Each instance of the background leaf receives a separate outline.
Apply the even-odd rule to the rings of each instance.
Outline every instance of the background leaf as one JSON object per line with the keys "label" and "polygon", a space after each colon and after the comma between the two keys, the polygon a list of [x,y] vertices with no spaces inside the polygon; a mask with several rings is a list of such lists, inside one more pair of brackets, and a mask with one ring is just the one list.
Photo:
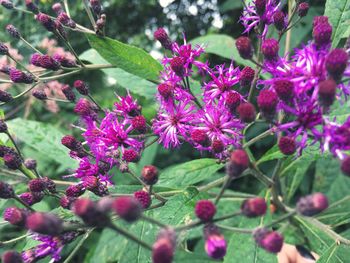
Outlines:
{"label": "background leaf", "polygon": [[349,32],[348,29],[350,21],[350,0],[328,0],[326,1],[325,10],[325,16],[328,16],[329,20],[329,21],[333,27],[332,39],[332,45],[333,47],[337,47],[341,39],[342,38],[347,37],[349,36],[344,35],[344,33]]}
{"label": "background leaf", "polygon": [[152,80],[157,81],[159,77],[159,73],[162,69],[160,63],[143,50],[139,48],[122,43],[116,40],[111,39],[106,37],[102,38],[95,35],[90,34],[86,34],[87,37],[92,48],[93,48],[106,60],[113,65],[139,77]]}

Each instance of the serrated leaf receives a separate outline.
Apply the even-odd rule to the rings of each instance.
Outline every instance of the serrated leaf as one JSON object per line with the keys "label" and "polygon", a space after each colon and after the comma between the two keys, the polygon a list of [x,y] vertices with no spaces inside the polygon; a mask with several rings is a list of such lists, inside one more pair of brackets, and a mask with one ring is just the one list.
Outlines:
{"label": "serrated leaf", "polygon": [[233,60],[240,64],[245,65],[252,67],[256,66],[250,61],[241,58],[235,45],[235,40],[231,37],[227,35],[221,34],[209,34],[211,35],[202,36],[194,39],[189,42],[194,45],[200,45],[205,44],[205,52],[221,56],[225,58]]}
{"label": "serrated leaf", "polygon": [[[14,134],[16,139],[17,138],[27,146],[44,155],[51,160],[56,162],[65,168],[75,168],[76,164],[75,160],[69,157],[69,150],[64,147],[61,143],[61,139],[64,135],[57,128],[49,124],[28,120],[17,118],[18,119],[11,120],[7,122],[10,132]],[[31,156],[34,158],[36,156]]]}
{"label": "serrated leaf", "polygon": [[327,16],[333,28],[332,39],[332,45],[333,47],[337,47],[342,37],[343,38],[344,37],[344,33],[347,32],[349,26],[350,16],[350,0],[328,0],[326,1],[325,10],[325,16]]}
{"label": "serrated leaf", "polygon": [[334,228],[335,227],[349,223],[350,223],[350,196],[348,196],[336,202],[330,204],[330,205],[327,210],[326,210],[320,214],[317,215],[317,219],[321,221],[322,223],[327,224]]}
{"label": "serrated leaf", "polygon": [[317,261],[317,263],[332,263],[339,262],[339,261],[336,257],[336,250],[338,249],[338,245],[335,243],[330,247],[325,251],[325,252]]}
{"label": "serrated leaf", "polygon": [[176,188],[180,188],[184,186],[188,186],[199,182],[210,177],[216,172],[223,167],[223,164],[218,164],[215,159],[203,158],[204,159],[199,159],[191,161],[170,167],[161,172],[159,181],[159,185],[164,186],[169,186]]}
{"label": "serrated leaf", "polygon": [[284,158],[286,156],[279,150],[278,145],[275,145],[270,149],[257,161],[257,165],[261,164],[261,163],[273,160],[280,159]]}
{"label": "serrated leaf", "polygon": [[159,76],[159,72],[163,69],[162,68],[161,64],[146,52],[139,48],[129,45],[123,43],[106,37],[102,38],[92,34],[85,34],[88,39],[91,47],[95,49],[104,59],[113,65],[128,72],[132,74],[140,77],[146,79],[157,81]]}

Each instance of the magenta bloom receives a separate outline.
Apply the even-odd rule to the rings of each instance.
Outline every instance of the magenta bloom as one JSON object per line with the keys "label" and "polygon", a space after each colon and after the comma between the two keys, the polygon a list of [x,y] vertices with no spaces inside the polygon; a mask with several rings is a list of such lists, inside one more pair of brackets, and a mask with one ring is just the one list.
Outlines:
{"label": "magenta bloom", "polygon": [[328,150],[335,156],[342,160],[346,157],[345,151],[349,151],[350,149],[350,118],[348,118],[342,125],[332,122],[328,122],[326,126],[324,128],[324,136],[325,134],[324,147],[323,145],[324,150]]}
{"label": "magenta bloom", "polygon": [[153,122],[152,126],[154,133],[159,136],[159,143],[163,144],[165,148],[176,147],[180,146],[180,136],[186,139],[188,137],[188,133],[195,117],[195,106],[191,102],[187,100],[184,100],[173,106],[169,106],[166,110],[162,110],[158,113],[157,117]]}
{"label": "magenta bloom", "polygon": [[137,103],[137,100],[134,100],[130,94],[129,91],[127,95],[128,96],[122,97],[118,96],[119,102],[117,102],[113,105],[116,107],[116,112],[121,114],[125,117],[131,116],[133,117],[139,115],[140,115],[140,107]]}
{"label": "magenta bloom", "polygon": [[229,68],[225,68],[225,65],[216,66],[215,71],[208,71],[209,76],[210,74],[211,80],[204,87],[205,91],[204,92],[204,102],[210,102],[215,99],[227,95],[227,92],[233,89],[233,86],[239,83],[240,71],[238,67],[235,69],[232,63]]}
{"label": "magenta bloom", "polygon": [[268,26],[274,23],[273,18],[273,17],[275,13],[279,11],[280,3],[280,1],[276,0],[266,0],[266,4],[264,4],[265,8],[264,12],[260,16],[259,12],[260,13],[256,5],[257,4],[257,0],[256,0],[252,3],[246,5],[243,11],[243,14],[240,19],[246,29],[243,33],[248,33],[262,22],[264,24],[264,28],[262,34],[262,38],[265,39],[268,30]]}

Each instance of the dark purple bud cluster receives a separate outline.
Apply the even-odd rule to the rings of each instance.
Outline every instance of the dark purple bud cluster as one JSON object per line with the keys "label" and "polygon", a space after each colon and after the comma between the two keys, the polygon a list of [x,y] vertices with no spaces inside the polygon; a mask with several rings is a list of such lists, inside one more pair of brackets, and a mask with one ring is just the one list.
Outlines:
{"label": "dark purple bud cluster", "polygon": [[28,84],[32,84],[35,80],[34,76],[30,73],[28,72],[24,72],[18,69],[14,68],[10,68],[9,73],[10,79],[15,83],[21,83]]}
{"label": "dark purple bud cluster", "polygon": [[46,28],[48,31],[53,32],[57,29],[57,25],[53,19],[49,16],[46,14],[42,13],[38,13],[35,17],[38,22],[42,24],[42,26]]}
{"label": "dark purple bud cluster", "polygon": [[224,237],[220,232],[218,228],[218,227],[213,224],[208,224],[203,228],[203,232],[205,240],[205,250],[208,256],[214,259],[219,260],[223,258],[226,254],[227,248],[227,243]]}
{"label": "dark purple bud cluster", "polygon": [[96,116],[97,109],[96,106],[87,99],[83,98],[80,98],[76,104],[74,110],[74,112],[83,117],[91,117],[94,119]]}
{"label": "dark purple bud cluster", "polygon": [[265,59],[268,60],[273,60],[277,59],[279,50],[279,45],[278,41],[272,38],[270,39],[265,39],[262,44],[262,54],[263,54]]}
{"label": "dark purple bud cluster", "polygon": [[65,96],[67,100],[71,102],[75,102],[76,98],[76,97],[75,93],[74,93],[72,88],[68,85],[63,85],[63,87],[61,89],[62,92]]}
{"label": "dark purple bud cluster", "polygon": [[278,99],[277,95],[274,91],[266,89],[265,89],[261,91],[260,92],[257,98],[257,102],[259,107],[262,114],[268,121],[272,121],[274,117],[276,112],[276,108],[278,103]]}
{"label": "dark purple bud cluster", "polygon": [[16,207],[9,207],[5,209],[3,216],[4,220],[8,222],[13,225],[22,227],[25,225],[26,219],[29,214],[28,210],[24,209],[20,209]]}
{"label": "dark purple bud cluster", "polygon": [[35,3],[34,0],[25,0],[25,4],[27,9],[35,14],[37,14],[39,11],[38,7]]}
{"label": "dark purple bud cluster", "polygon": [[247,169],[249,165],[250,161],[249,162],[249,157],[246,152],[245,150],[241,149],[236,149],[238,150],[234,150],[231,154],[229,162],[228,162],[226,167],[227,171],[227,173],[230,177],[235,178],[241,175],[245,169]]}
{"label": "dark purple bud cluster", "polygon": [[271,253],[277,253],[281,251],[283,244],[284,239],[282,235],[275,231],[271,231],[267,229],[263,228],[259,228],[254,231],[253,235],[255,240],[258,245],[267,251]]}
{"label": "dark purple bud cluster", "polygon": [[55,236],[61,234],[63,230],[63,222],[60,218],[53,214],[48,213],[34,212],[27,217],[26,222],[26,228],[34,232],[45,235]]}
{"label": "dark purple bud cluster", "polygon": [[13,98],[11,94],[6,91],[0,90],[0,102],[6,102],[4,103],[11,101]]}
{"label": "dark purple bud cluster", "polygon": [[278,31],[281,31],[285,29],[287,25],[287,22],[285,14],[281,11],[276,11],[273,16],[273,19],[274,25]]}
{"label": "dark purple bud cluster", "polygon": [[331,40],[332,32],[332,27],[329,23],[328,21],[328,17],[322,16],[318,17],[314,17],[313,26],[313,35],[315,43],[317,46],[321,47],[329,44]]}
{"label": "dark purple bud cluster", "polygon": [[[3,43],[0,42],[0,55],[8,55],[9,53],[8,47]],[[1,71],[5,73],[7,73],[3,71],[3,70]]]}
{"label": "dark purple bud cluster", "polygon": [[12,170],[16,170],[20,168],[22,164],[22,160],[19,154],[15,152],[9,152],[4,154],[3,159],[4,162],[7,167]]}
{"label": "dark purple bud cluster", "polygon": [[18,252],[14,251],[10,250],[12,251],[8,251],[4,252],[1,258],[1,262],[6,263],[23,263],[22,256]]}
{"label": "dark purple bud cluster", "polygon": [[57,61],[61,64],[61,66],[69,68],[75,67],[77,66],[76,61],[68,58],[61,54],[57,53],[53,55],[52,58]]}
{"label": "dark purple bud cluster", "polygon": [[155,242],[153,245],[152,250],[152,262],[155,263],[171,263],[173,259],[176,246],[176,234],[174,230],[170,228],[165,228],[167,229],[162,229],[159,233]]}
{"label": "dark purple bud cluster", "polygon": [[141,180],[148,185],[153,185],[157,183],[159,175],[158,170],[155,166],[151,165],[147,165],[143,167],[141,174]]}
{"label": "dark purple bud cluster", "polygon": [[241,207],[242,214],[248,217],[256,217],[261,216],[265,214],[267,209],[267,205],[265,200],[264,198],[256,197],[257,198],[253,198],[245,200],[242,204]]}
{"label": "dark purple bud cluster", "polygon": [[32,91],[32,95],[36,98],[40,100],[46,100],[48,98],[46,92],[44,90],[40,89],[35,89]]}
{"label": "dark purple bud cluster", "polygon": [[12,9],[14,8],[14,4],[13,4],[12,0],[1,0],[0,3],[1,5],[7,9]]}
{"label": "dark purple bud cluster", "polygon": [[254,105],[249,102],[243,102],[245,103],[241,103],[237,108],[237,112],[241,121],[247,123],[253,122],[255,120],[256,116],[256,111]]}
{"label": "dark purple bud cluster", "polygon": [[345,175],[350,176],[350,156],[348,155],[342,160],[341,165],[341,170]]}
{"label": "dark purple bud cluster", "polygon": [[44,197],[44,193],[42,192],[27,192],[20,194],[19,197],[21,200],[29,206],[31,206],[42,201]]}
{"label": "dark purple bud cluster", "polygon": [[56,71],[59,69],[60,69],[61,65],[59,61],[48,55],[43,55],[36,53],[31,56],[31,58],[30,63],[36,66]]}
{"label": "dark purple bud cluster", "polygon": [[245,59],[251,59],[253,54],[253,49],[251,41],[248,37],[240,36],[236,41],[236,47],[241,57]]}
{"label": "dark purple bud cluster", "polygon": [[296,144],[295,139],[292,138],[288,136],[284,136],[282,137],[281,137],[278,143],[278,146],[281,152],[286,155],[291,155],[295,153],[296,149]]}
{"label": "dark purple bud cluster", "polygon": [[245,67],[244,67],[240,74],[239,79],[240,86],[243,88],[249,88],[254,78],[255,72],[251,67],[247,66]]}
{"label": "dark purple bud cluster", "polygon": [[14,26],[10,24],[6,26],[6,29],[10,36],[16,39],[20,39],[21,35],[17,28]]}
{"label": "dark purple bud cluster", "polygon": [[121,218],[128,222],[131,222],[135,221],[141,217],[142,212],[142,208],[141,204],[136,198],[127,196],[122,196],[124,197],[119,197],[115,199],[112,205],[112,208],[115,213]]}
{"label": "dark purple bud cluster", "polygon": [[134,163],[139,161],[140,157],[139,153],[136,151],[132,149],[125,149],[123,155],[123,160],[125,160],[127,162],[132,162]]}
{"label": "dark purple bud cluster", "polygon": [[309,4],[305,2],[301,2],[298,6],[297,12],[298,12],[299,17],[303,17],[306,16],[309,10]]}
{"label": "dark purple bud cluster", "polygon": [[0,198],[3,199],[9,199],[14,197],[15,195],[13,188],[8,184],[4,182],[0,181]]}
{"label": "dark purple bud cluster", "polygon": [[297,208],[296,208],[299,213],[305,216],[312,216],[319,213],[328,208],[328,200],[326,196],[324,194],[320,193],[316,193],[300,198],[297,204]]}
{"label": "dark purple bud cluster", "polygon": [[160,42],[162,46],[166,49],[171,50],[172,44],[172,42],[168,35],[164,29],[165,28],[158,28],[154,33],[154,38]]}
{"label": "dark purple bud cluster", "polygon": [[198,218],[204,222],[208,222],[211,221],[216,213],[216,208],[215,204],[208,200],[201,200],[197,202],[195,208],[195,213]]}
{"label": "dark purple bud cluster", "polygon": [[89,199],[85,198],[78,198],[72,205],[72,211],[84,221],[84,223],[90,226],[104,227],[109,224],[110,220],[107,213],[106,213],[104,205],[101,206],[99,202],[94,202]]}
{"label": "dark purple bud cluster", "polygon": [[84,81],[80,80],[76,80],[74,83],[74,87],[81,95],[85,95],[85,96],[89,94],[89,88],[88,86]]}
{"label": "dark purple bud cluster", "polygon": [[134,198],[140,203],[143,209],[145,209],[149,208],[152,202],[150,194],[147,191],[141,190],[140,191],[136,191],[134,194]]}
{"label": "dark purple bud cluster", "polygon": [[4,120],[1,120],[0,118],[0,133],[7,133],[8,129],[7,125]]}

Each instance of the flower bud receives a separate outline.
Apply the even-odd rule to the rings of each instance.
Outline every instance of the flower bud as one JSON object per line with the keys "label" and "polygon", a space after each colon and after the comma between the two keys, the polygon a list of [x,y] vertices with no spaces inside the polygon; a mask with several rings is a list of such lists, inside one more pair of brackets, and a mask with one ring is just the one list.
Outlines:
{"label": "flower bud", "polygon": [[241,96],[238,92],[230,91],[229,91],[225,99],[225,104],[228,109],[232,112],[234,112],[240,103],[241,101]]}
{"label": "flower bud", "polygon": [[320,193],[315,193],[310,195],[300,198],[296,206],[297,211],[301,214],[305,216],[312,216],[317,214],[328,208],[328,200],[326,196],[324,194]]}
{"label": "flower bud", "polygon": [[285,15],[282,11],[276,11],[273,16],[273,21],[274,25],[278,31],[281,31],[285,29],[287,24],[286,22]]}
{"label": "flower bud", "polygon": [[21,35],[16,27],[10,24],[6,26],[6,28],[7,32],[11,35],[10,36],[16,39],[20,39]]}
{"label": "flower bud", "polygon": [[334,80],[338,81],[341,79],[344,72],[347,66],[348,61],[349,57],[346,51],[343,49],[337,48],[339,49],[333,49],[328,55],[326,59],[326,68],[329,74]]}
{"label": "flower bud", "polygon": [[46,189],[51,193],[55,193],[57,192],[56,189],[56,185],[54,181],[47,177],[43,177],[42,179],[45,184]]}
{"label": "flower bud", "polygon": [[54,60],[58,61],[61,65],[61,66],[69,68],[76,67],[77,65],[75,60],[70,59],[59,53],[55,53],[52,57]]}
{"label": "flower bud", "polygon": [[313,34],[314,40],[317,46],[324,46],[330,43],[331,42],[332,30],[332,26],[327,22],[323,23],[319,22],[314,26],[313,30]]}
{"label": "flower bud", "polygon": [[184,64],[185,66],[185,60],[181,57],[174,57],[170,62],[170,66],[173,71],[174,71],[177,76],[182,77],[183,77],[184,73],[185,73],[185,69]]}
{"label": "flower bud", "polygon": [[173,259],[176,243],[176,235],[174,231],[170,229],[162,229],[159,234],[156,241],[153,245],[152,250],[152,262],[155,263],[171,263]]}
{"label": "flower bud", "polygon": [[9,199],[14,197],[15,196],[13,188],[8,184],[4,182],[0,181],[0,198],[3,199]]}
{"label": "flower bud", "polygon": [[4,155],[3,160],[5,164],[9,169],[16,170],[20,168],[22,163],[21,157],[16,153],[8,153]]}
{"label": "flower bud", "polygon": [[57,71],[61,66],[59,62],[51,57],[52,56],[46,55],[42,55],[41,57],[40,55],[39,61],[40,67],[47,69],[54,70],[52,71]]}
{"label": "flower bud", "polygon": [[78,92],[82,95],[88,95],[89,93],[89,89],[85,82],[81,80],[76,80],[74,83],[74,88],[76,88]]}
{"label": "flower bud", "polygon": [[97,177],[93,176],[85,176],[83,179],[83,186],[88,190],[92,190],[99,186],[99,181]]}
{"label": "flower bud", "polygon": [[8,55],[9,54],[8,47],[4,44],[0,42],[0,55]]}
{"label": "flower bud", "polygon": [[288,101],[293,97],[294,91],[294,84],[290,81],[286,79],[282,79],[274,81],[273,86],[274,89],[280,99],[284,101]]}
{"label": "flower bud", "polygon": [[241,175],[244,170],[248,168],[250,162],[247,153],[242,149],[239,149],[235,150],[231,153],[230,160],[227,165],[227,174],[231,177],[237,177]]}
{"label": "flower bud", "polygon": [[5,123],[6,122],[0,119],[0,133],[6,133],[8,130],[7,124]]}
{"label": "flower bud", "polygon": [[83,147],[81,142],[77,140],[74,136],[70,135],[66,135],[61,139],[61,143],[69,149],[74,151],[78,151],[82,149]]}
{"label": "flower bud", "polygon": [[84,98],[80,98],[76,104],[74,110],[74,112],[83,117],[92,116],[93,116],[97,113],[95,113],[95,109],[91,102],[88,100]]}
{"label": "flower bud", "polygon": [[1,158],[5,156],[3,155],[10,153],[10,154],[14,154],[17,152],[14,149],[3,145],[0,145],[0,156]]}
{"label": "flower bud", "polygon": [[72,185],[67,188],[65,192],[66,192],[67,197],[78,197],[84,194],[85,190],[82,184],[75,184],[77,185]]}
{"label": "flower bud", "polygon": [[328,17],[326,16],[315,16],[313,19],[313,27],[317,27],[316,26],[324,23],[329,24],[328,19]]}
{"label": "flower bud", "polygon": [[208,146],[210,145],[210,141],[208,136],[205,131],[197,129],[196,129],[191,132],[191,138],[193,141],[193,142],[203,146]]}
{"label": "flower bud", "polygon": [[248,102],[244,102],[246,103],[241,103],[237,108],[237,112],[241,121],[248,123],[249,123],[255,120],[256,114],[255,108],[254,105]]}
{"label": "flower bud", "polygon": [[42,55],[38,53],[34,53],[31,57],[30,59],[30,63],[35,66],[39,67],[41,66],[40,62],[41,56]]}
{"label": "flower bud", "polygon": [[286,155],[291,155],[295,153],[296,149],[296,144],[295,140],[291,137],[287,136],[282,136],[284,137],[281,137],[278,143],[278,146],[281,152]]}
{"label": "flower bud", "polygon": [[37,21],[41,23],[47,30],[52,32],[56,29],[56,25],[54,20],[53,20],[47,15],[42,13],[38,13],[35,17]]}
{"label": "flower bud", "polygon": [[251,59],[253,54],[253,49],[251,41],[248,37],[242,36],[237,39],[235,44],[238,51],[241,57],[245,59]]}
{"label": "flower bud", "polygon": [[253,235],[255,240],[258,245],[267,251],[271,253],[277,253],[281,251],[283,244],[284,239],[283,238],[278,232],[274,231],[270,231],[264,228],[259,228],[254,231]]}
{"label": "flower bud", "polygon": [[350,176],[350,156],[348,155],[342,160],[341,165],[341,170],[343,173],[344,174],[348,176]]}
{"label": "flower bud", "polygon": [[90,0],[90,4],[91,8],[96,16],[99,16],[102,10],[102,7],[99,0]]}
{"label": "flower bud", "polygon": [[172,86],[165,83],[162,83],[158,85],[158,91],[161,96],[166,99],[172,96],[173,92],[173,88]]}
{"label": "flower bud", "polygon": [[12,100],[13,98],[11,94],[5,91],[1,90],[0,91],[0,102],[8,102]]}
{"label": "flower bud", "polygon": [[28,169],[32,170],[36,169],[37,165],[37,164],[36,160],[32,159],[26,159],[24,163],[24,166]]}
{"label": "flower bud", "polygon": [[66,195],[62,195],[62,197],[60,199],[60,206],[65,209],[70,209],[70,208],[72,204],[76,199],[77,198],[71,197],[67,197]]}
{"label": "flower bud", "polygon": [[36,232],[40,234],[54,236],[59,235],[63,230],[63,223],[61,219],[55,215],[53,214],[37,212],[34,212],[27,217],[26,222],[26,228],[34,232]]}
{"label": "flower bud", "polygon": [[266,39],[262,44],[262,52],[266,60],[274,60],[278,57],[279,45],[278,41],[274,39]]}
{"label": "flower bud", "polygon": [[255,2],[256,12],[259,16],[263,16],[265,12],[266,8],[266,0],[256,0]]}
{"label": "flower bud", "polygon": [[46,185],[44,181],[40,178],[38,178],[30,180],[28,186],[30,191],[35,192],[40,192],[45,190],[46,189]]}
{"label": "flower bud", "polygon": [[30,84],[34,82],[34,80],[33,76],[29,73],[22,72],[22,71],[15,68],[11,68],[9,73],[11,81],[12,81],[15,83],[21,83]]}
{"label": "flower bud", "polygon": [[5,209],[3,217],[5,218],[3,219],[13,225],[20,226],[24,226],[26,217],[26,214],[20,209],[16,207],[9,207]]}
{"label": "flower bud", "polygon": [[1,258],[1,262],[6,263],[23,263],[22,257],[21,254],[15,251],[7,251],[3,253]]}
{"label": "flower bud", "polygon": [[309,8],[309,4],[305,2],[303,2],[298,5],[297,13],[298,11],[298,16],[301,17],[305,17],[307,15]]}
{"label": "flower bud", "polygon": [[276,93],[270,90],[265,90],[267,89],[260,91],[259,96],[258,94],[257,102],[260,109],[265,118],[266,118],[269,120],[273,118],[275,114],[278,101],[278,99]]}
{"label": "flower bud", "polygon": [[256,217],[261,216],[265,214],[267,209],[267,205],[264,198],[257,197],[255,198],[251,198],[246,200],[242,203],[241,208],[242,214],[243,214],[248,217]]}
{"label": "flower bud", "polygon": [[212,142],[211,147],[213,152],[217,154],[223,152],[225,148],[225,146],[223,142],[219,139],[214,139]]}
{"label": "flower bud", "polygon": [[73,91],[69,85],[64,85],[61,89],[62,92],[65,96],[67,100],[71,102],[75,102],[76,98],[76,97]]}
{"label": "flower bud", "polygon": [[14,8],[14,4],[13,6],[12,0],[1,0],[0,4],[7,9],[9,9],[9,10]]}
{"label": "flower bud", "polygon": [[172,46],[172,42],[169,37],[165,30],[162,28],[158,28],[154,33],[154,38],[160,42],[162,46],[166,49],[171,50]]}
{"label": "flower bud", "polygon": [[147,127],[146,118],[144,116],[140,115],[135,117],[131,120],[132,122],[132,128],[141,133],[145,133],[147,129]]}
{"label": "flower bud", "polygon": [[247,66],[241,71],[239,78],[239,81],[241,88],[246,88],[250,87],[251,84],[254,78],[255,72],[251,67]]}
{"label": "flower bud", "polygon": [[44,193],[42,192],[26,192],[19,195],[19,198],[28,205],[30,206],[41,201],[43,199],[44,195]]}
{"label": "flower bud", "polygon": [[138,162],[140,158],[139,154],[134,150],[132,149],[125,149],[123,153],[123,160],[125,160],[127,162]]}
{"label": "flower bud", "polygon": [[76,29],[76,23],[66,14],[68,13],[62,12],[58,15],[57,20],[63,25],[74,29],[75,27]]}
{"label": "flower bud", "polygon": [[108,215],[104,212],[99,210],[97,204],[90,200],[91,199],[84,198],[80,198],[75,201],[72,206],[72,210],[75,214],[83,219],[84,223],[90,226],[104,227],[105,226],[110,222]]}
{"label": "flower bud", "polygon": [[221,259],[226,255],[227,245],[226,241],[223,236],[215,225],[210,224],[205,226],[203,230],[205,239],[205,250],[208,256],[214,259]]}
{"label": "flower bud", "polygon": [[141,190],[134,193],[134,195],[135,199],[140,202],[141,205],[143,209],[148,209],[151,204],[151,197],[148,192]]}
{"label": "flower bud", "polygon": [[26,8],[30,11],[36,14],[40,11],[39,10],[37,6],[33,1],[34,0],[25,0]]}
{"label": "flower bud", "polygon": [[198,218],[204,222],[206,222],[211,221],[216,213],[216,206],[211,201],[207,200],[201,200],[197,202],[195,208],[195,213]]}
{"label": "flower bud", "polygon": [[117,197],[113,203],[112,207],[115,213],[121,218],[128,222],[132,222],[135,221],[140,218],[140,217],[142,213],[142,208],[140,203],[133,197],[124,196],[124,197]]}
{"label": "flower bud", "polygon": [[318,90],[319,100],[321,105],[327,107],[331,106],[333,103],[335,98],[337,85],[336,83],[333,79],[330,79],[322,81],[319,84],[319,92]]}
{"label": "flower bud", "polygon": [[144,166],[141,172],[141,179],[148,185],[154,185],[158,180],[158,170],[155,166],[151,165],[148,165]]}
{"label": "flower bud", "polygon": [[63,9],[61,4],[60,3],[56,3],[52,5],[52,9],[58,16],[62,11],[63,13]]}

